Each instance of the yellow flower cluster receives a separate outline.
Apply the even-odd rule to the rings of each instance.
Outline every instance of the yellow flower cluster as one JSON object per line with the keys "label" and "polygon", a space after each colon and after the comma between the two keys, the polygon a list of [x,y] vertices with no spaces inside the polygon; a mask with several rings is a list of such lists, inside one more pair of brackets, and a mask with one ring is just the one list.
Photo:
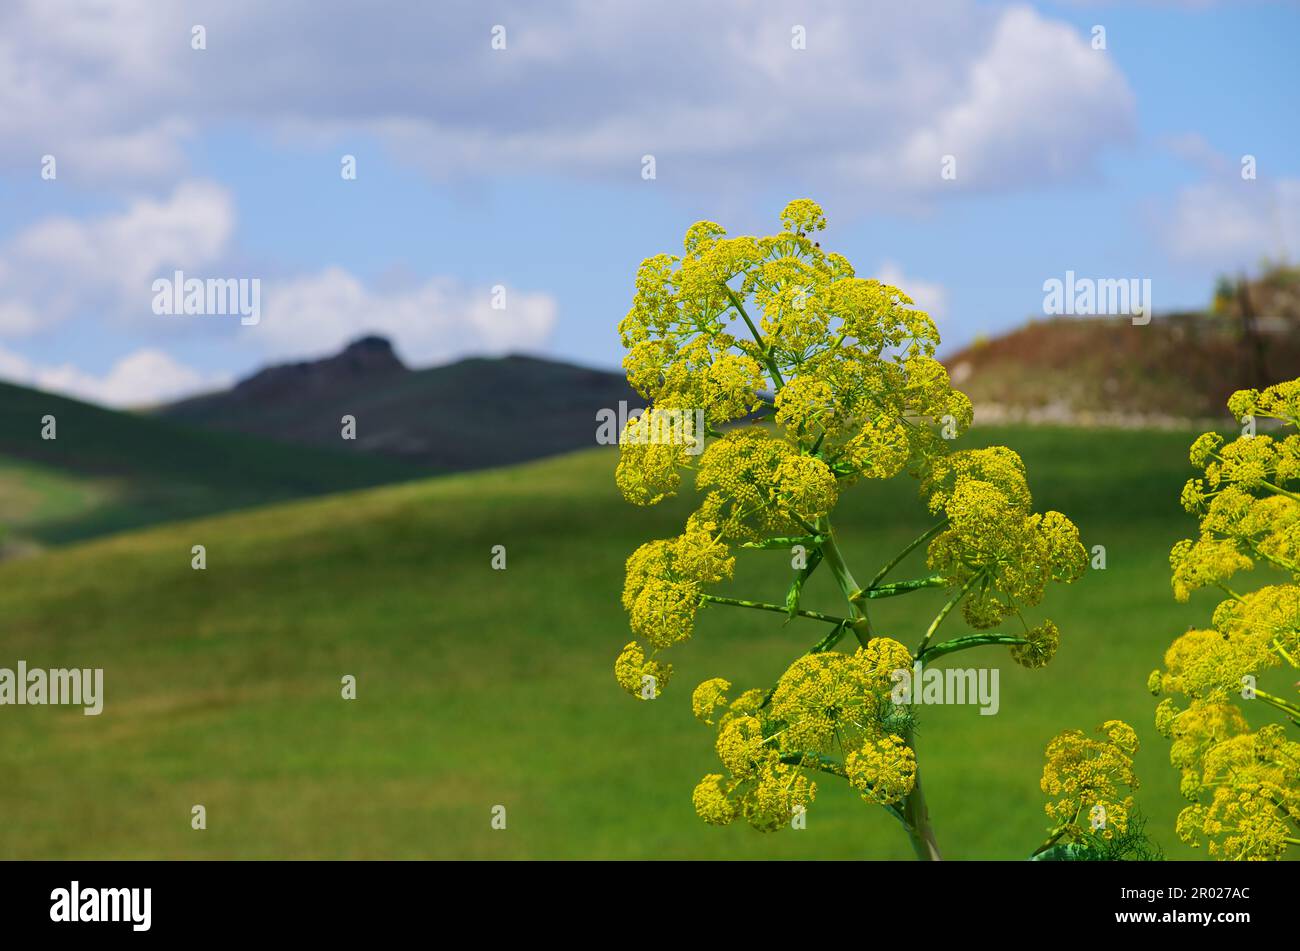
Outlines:
{"label": "yellow flower cluster", "polygon": [[[1180,541],[1171,552],[1175,597],[1186,601],[1193,589],[1210,586],[1224,586],[1237,572],[1251,569],[1260,560],[1300,579],[1300,454],[1300,433],[1279,438],[1247,431],[1229,444],[1217,433],[1205,433],[1194,442],[1189,455],[1193,464],[1203,470],[1203,476],[1188,481],[1180,499],[1186,510],[1201,517],[1199,538]],[[1259,391],[1238,391],[1228,403],[1235,413],[1274,416],[1290,428],[1298,425],[1293,416],[1300,386],[1300,380]]]}
{"label": "yellow flower cluster", "polygon": [[[952,387],[944,367],[933,358],[939,337],[933,321],[898,288],[858,277],[843,256],[823,251],[808,235],[826,225],[819,205],[803,198],[790,203],[782,213],[782,232],[766,237],[728,237],[722,226],[702,220],[687,230],[682,255],[657,255],[644,261],[638,272],[632,307],[618,327],[627,353],[623,362],[630,384],[658,410],[703,410],[707,432],[752,413],[772,391],[776,418],[794,451],[816,459],[840,477],[888,478],[913,462],[946,451],[938,429],[951,438],[970,425],[973,413],[969,399]],[[693,461],[682,446],[624,437],[616,480],[629,501],[652,505],[679,488],[678,470]]]}
{"label": "yellow flower cluster", "polygon": [[[972,627],[987,629],[1027,607],[1038,605],[1049,582],[1073,583],[1086,569],[1088,559],[1076,526],[1060,512],[1032,513],[1032,501],[1020,456],[1005,447],[961,451],[933,461],[920,489],[928,497],[931,510],[946,516],[948,527],[930,542],[927,563],[955,588],[968,590],[963,602],[963,614]],[[1054,652],[1060,637],[1054,625],[1030,631],[1031,644],[1013,650],[1017,660],[1030,666],[1043,666]]]}
{"label": "yellow flower cluster", "polygon": [[626,644],[615,662],[615,679],[626,691],[639,699],[648,700],[655,699],[658,693],[668,682],[672,672],[672,664],[665,665],[646,657],[644,650],[635,640]]}
{"label": "yellow flower cluster", "polygon": [[845,763],[849,781],[868,802],[887,805],[899,802],[913,790],[915,781],[916,759],[914,751],[897,736],[890,734],[875,740],[868,740],[861,748],[850,753]]}
{"label": "yellow flower cluster", "polygon": [[[771,716],[786,725],[781,744],[791,750],[830,753],[842,744],[848,732],[861,732],[864,727],[875,722],[888,697],[872,686],[879,679],[866,664],[865,649],[859,647],[859,653],[851,657],[839,652],[824,652],[806,655],[793,662],[778,682],[770,706]],[[901,667],[910,666],[910,658]]]}
{"label": "yellow flower cluster", "polygon": [[[652,505],[675,493],[680,483],[680,469],[689,463],[691,445],[686,437],[695,438],[695,434],[686,434],[684,429],[694,426],[694,415],[682,416],[666,410],[650,408],[628,422],[620,438],[620,456],[616,471],[616,482],[626,500],[638,505]],[[669,438],[662,438],[662,434],[668,434]]]}
{"label": "yellow flower cluster", "polygon": [[1175,829],[1181,840],[1194,847],[1207,840],[1209,855],[1222,860],[1281,860],[1294,836],[1293,822],[1300,813],[1300,743],[1286,739],[1281,725],[1271,724],[1253,733],[1240,733],[1213,744],[1205,754],[1197,792],[1209,791],[1209,803],[1196,802],[1181,812]]}
{"label": "yellow flower cluster", "polygon": [[1214,612],[1212,629],[1191,629],[1173,641],[1164,658],[1165,670],[1153,672],[1154,692],[1179,693],[1191,698],[1222,701],[1242,692],[1247,680],[1268,669],[1282,665],[1286,659],[1300,656],[1300,585],[1286,584],[1269,586],[1221,602]]}
{"label": "yellow flower cluster", "polygon": [[916,424],[917,417],[949,422],[953,436],[969,427],[974,412],[967,396],[952,388],[944,366],[925,353],[916,353],[898,361],[884,361],[871,352],[839,349],[816,354],[802,363],[797,374],[775,394],[776,421],[802,445],[816,446],[821,457],[845,478],[891,478],[913,462],[944,452],[943,440],[930,428]]}
{"label": "yellow flower cluster", "polygon": [[642,678],[647,675],[657,677],[662,688],[672,667],[660,667],[654,660],[654,654],[691,637],[704,586],[731,577],[735,561],[728,548],[716,535],[716,524],[692,518],[683,534],[674,539],[651,541],[639,547],[628,559],[622,605],[629,614],[631,630],[654,649],[649,659],[636,641],[626,647],[616,663],[616,680],[632,694],[642,696]]}
{"label": "yellow flower cluster", "polygon": [[[1232,698],[1277,706],[1294,721],[1300,711],[1294,703],[1267,693],[1255,682],[1262,673],[1285,664],[1295,669],[1300,653],[1300,435],[1292,433],[1281,438],[1256,433],[1252,425],[1230,444],[1216,433],[1204,433],[1191,445],[1190,460],[1204,475],[1188,482],[1181,495],[1185,509],[1200,516],[1200,536],[1176,543],[1170,558],[1174,595],[1183,602],[1198,588],[1218,586],[1227,596],[1214,611],[1210,628],[1189,630],[1175,639],[1164,655],[1164,669],[1153,671],[1147,682],[1152,692],[1184,696],[1186,707],[1169,695],[1156,709],[1156,728],[1171,740],[1170,763],[1181,771],[1181,791],[1192,803],[1178,816],[1178,837],[1194,847],[1205,841],[1215,859],[1279,859],[1300,836],[1300,744],[1286,739],[1281,725],[1267,725],[1253,732]],[[1277,419],[1285,429],[1300,426],[1300,379],[1264,389],[1239,391],[1228,400],[1235,416]],[[1262,564],[1290,576],[1290,581],[1239,594],[1228,583],[1237,574]]]}
{"label": "yellow flower cluster", "polygon": [[784,760],[762,712],[763,693],[760,689],[747,691],[728,704],[726,695],[731,686],[724,680],[717,679],[700,684],[693,699],[696,714],[707,721],[718,708],[726,707],[727,711],[720,719],[715,750],[729,775],[707,774],[697,786],[692,798],[697,814],[708,824],[725,825],[741,817],[758,831],[776,831],[790,824],[799,810],[804,809],[814,800],[817,787],[802,767],[803,763]]}
{"label": "yellow flower cluster", "polygon": [[1181,708],[1173,698],[1165,697],[1157,707],[1155,723],[1158,731],[1172,741],[1170,755],[1171,764],[1182,771],[1181,789],[1187,798],[1194,799],[1202,790],[1203,761],[1208,751],[1218,743],[1249,730],[1247,722],[1239,709],[1230,703],[1199,700],[1193,700],[1186,709]]}
{"label": "yellow flower cluster", "polygon": [[696,483],[698,489],[706,494],[698,517],[717,524],[723,537],[743,540],[774,534],[802,533],[810,522],[831,511],[838,498],[836,477],[821,459],[800,453],[793,445],[758,426],[734,430],[710,444],[701,458]]}
{"label": "yellow flower cluster", "polygon": [[1027,513],[1032,507],[1032,498],[1027,481],[1026,469],[1020,456],[1008,447],[994,446],[989,448],[956,452],[949,456],[936,458],[925,472],[920,485],[921,495],[926,498],[931,512],[939,514],[945,511],[952,502],[955,491],[970,484],[986,484],[1005,497],[1007,506]]}
{"label": "yellow flower cluster", "polygon": [[712,725],[719,710],[716,752],[727,774],[709,774],[698,786],[693,797],[698,814],[707,822],[720,825],[742,816],[755,827],[769,832],[790,823],[795,806],[806,806],[815,795],[816,785],[807,775],[808,770],[842,762],[838,769],[867,801],[884,805],[898,802],[912,790],[916,769],[915,754],[894,731],[901,713],[891,703],[892,671],[910,669],[913,660],[905,646],[888,638],[874,638],[851,655],[835,651],[812,652],[793,661],[768,699],[759,691],[750,691],[728,704],[729,682],[718,677],[697,687],[691,702],[697,718]]}
{"label": "yellow flower cluster", "polygon": [[1060,825],[1065,839],[1079,839],[1091,834],[1107,839],[1127,830],[1129,815],[1133,808],[1132,795],[1121,795],[1121,786],[1133,791],[1139,786],[1133,767],[1133,755],[1138,747],[1136,733],[1126,722],[1109,719],[1098,728],[1104,739],[1095,739],[1078,730],[1063,731],[1048,743],[1040,787],[1050,800],[1045,807],[1046,815]]}
{"label": "yellow flower cluster", "polygon": [[1292,426],[1300,426],[1300,379],[1273,384],[1262,391],[1253,389],[1237,391],[1229,399],[1228,408],[1236,418],[1242,419],[1246,416],[1277,419]]}
{"label": "yellow flower cluster", "polygon": [[1047,665],[1055,655],[1060,643],[1060,634],[1056,624],[1050,620],[1045,621],[1029,630],[1026,635],[1026,643],[1012,646],[1010,651],[1013,659],[1022,666],[1031,669],[1041,668]]}
{"label": "yellow flower cluster", "polygon": [[714,725],[713,718],[719,709],[727,706],[727,695],[732,687],[730,682],[723,678],[713,678],[698,685],[692,696],[692,710],[696,718],[708,725]]}
{"label": "yellow flower cluster", "polygon": [[1205,841],[1210,855],[1220,860],[1269,860],[1282,858],[1289,841],[1294,842],[1300,819],[1300,743],[1286,739],[1281,725],[1269,724],[1252,733],[1239,708],[1225,700],[1193,699],[1185,710],[1167,696],[1157,708],[1156,726],[1171,741],[1170,762],[1181,771],[1180,792],[1192,803],[1180,813],[1176,828],[1179,839],[1196,848]]}

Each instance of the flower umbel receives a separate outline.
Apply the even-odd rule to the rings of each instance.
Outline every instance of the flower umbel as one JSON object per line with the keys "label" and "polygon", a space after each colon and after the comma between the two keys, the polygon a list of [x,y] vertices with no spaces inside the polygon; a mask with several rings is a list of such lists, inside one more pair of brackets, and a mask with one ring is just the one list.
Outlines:
{"label": "flower umbel", "polygon": [[[731,236],[718,224],[701,220],[686,231],[681,254],[649,257],[638,271],[632,307],[620,325],[628,380],[652,406],[624,432],[615,481],[630,502],[650,506],[680,491],[683,469],[693,469],[700,501],[680,536],[642,544],[628,560],[622,601],[635,636],[615,665],[618,682],[638,697],[648,682],[661,687],[672,670],[657,655],[694,637],[706,607],[730,606],[779,614],[797,628],[811,622],[825,626],[769,689],[753,687],[731,700],[732,682],[717,676],[698,685],[690,701],[695,717],[716,729],[715,749],[723,771],[705,775],[691,797],[702,820],[720,826],[742,818],[757,830],[772,831],[798,823],[816,796],[817,777],[836,776],[899,819],[920,858],[940,856],[920,788],[911,700],[892,697],[897,674],[938,655],[993,643],[1010,645],[1015,660],[1028,668],[1044,666],[1055,653],[1060,631],[1048,620],[1031,627],[1022,614],[1041,602],[1048,582],[1073,582],[1087,562],[1075,525],[1058,512],[1034,513],[1023,461],[1003,447],[952,453],[949,443],[972,423],[973,408],[934,356],[940,338],[933,322],[900,288],[858,276],[848,261],[811,237],[828,225],[818,204],[801,198],[784,208],[779,232],[763,237]],[[844,493],[860,479],[890,479],[906,471],[920,478],[934,524],[863,586],[853,577],[830,519]],[[736,550],[788,551],[793,572],[783,599],[752,601],[715,590],[732,580]],[[947,587],[949,604],[917,626],[917,649],[875,632],[868,610],[873,599]],[[678,410],[701,411],[700,446],[647,436]],[[931,645],[933,636],[958,603],[969,625],[984,630],[1012,618],[1025,632],[969,634]],[[805,609],[802,592],[819,569],[833,580],[843,607],[835,614]],[[888,576],[926,542],[930,574],[901,581]],[[852,653],[839,646],[850,634],[859,644]]]}
{"label": "flower umbel", "polygon": [[[1213,612],[1210,627],[1188,630],[1175,639],[1164,655],[1164,669],[1153,671],[1147,683],[1154,695],[1165,694],[1156,711],[1156,727],[1171,740],[1170,761],[1181,773],[1180,791],[1192,802],[1177,818],[1178,837],[1193,848],[1207,843],[1210,856],[1224,860],[1269,860],[1283,858],[1289,847],[1300,843],[1300,743],[1287,739],[1282,725],[1273,723],[1252,731],[1235,701],[1279,710],[1292,725],[1300,724],[1300,703],[1267,691],[1259,681],[1275,668],[1290,668],[1293,682],[1300,650],[1300,436],[1294,432],[1278,437],[1256,433],[1252,425],[1230,443],[1219,433],[1205,433],[1194,441],[1188,457],[1204,474],[1189,481],[1181,494],[1184,508],[1200,517],[1200,536],[1176,543],[1170,557],[1175,598],[1185,602],[1196,589],[1217,588],[1226,596]],[[1282,434],[1300,425],[1300,379],[1257,390],[1237,391],[1227,403],[1236,417],[1272,418],[1280,423]],[[1240,594],[1239,574],[1263,567],[1288,579]]]}

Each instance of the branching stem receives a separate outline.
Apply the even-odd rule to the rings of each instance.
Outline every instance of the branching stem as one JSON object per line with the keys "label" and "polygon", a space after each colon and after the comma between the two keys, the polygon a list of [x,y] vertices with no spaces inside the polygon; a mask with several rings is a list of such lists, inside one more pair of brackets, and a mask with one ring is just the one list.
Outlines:
{"label": "branching stem", "polygon": [[887,575],[915,549],[928,541],[949,525],[949,521],[946,517],[937,524],[912,541],[878,572],[868,585],[868,591],[876,589]]}
{"label": "branching stem", "polygon": [[923,656],[933,636],[945,618],[975,584],[984,577],[984,573],[980,572],[972,576],[962,587],[943,607],[930,625],[915,652],[915,656]]}
{"label": "branching stem", "polygon": [[[711,603],[762,610],[788,615],[790,611],[784,606],[771,603],[717,596],[705,594],[700,597],[706,603]],[[799,609],[794,613],[798,616],[839,625],[846,625],[851,623],[848,619],[825,614],[818,612]]]}
{"label": "branching stem", "polygon": [[1028,643],[1028,639],[1022,636],[994,633],[979,633],[954,638],[929,647],[920,654],[919,658],[923,664],[943,655],[979,646],[992,645],[1022,645]]}
{"label": "branching stem", "polygon": [[758,329],[749,316],[737,294],[728,286],[724,284],[724,288],[728,297],[748,327],[755,341],[763,355],[765,362],[772,376],[774,385],[778,390],[784,386],[785,382],[771,350],[764,342]]}

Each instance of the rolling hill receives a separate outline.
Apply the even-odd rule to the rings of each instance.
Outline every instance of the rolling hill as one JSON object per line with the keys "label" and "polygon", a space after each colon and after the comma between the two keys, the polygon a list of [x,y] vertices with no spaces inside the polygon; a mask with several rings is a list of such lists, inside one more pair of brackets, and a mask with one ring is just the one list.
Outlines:
{"label": "rolling hill", "polygon": [[1185,426],[1191,420],[1214,420],[1219,425],[1231,424],[1224,408],[1228,397],[1238,389],[1264,386],[1300,375],[1300,268],[1274,266],[1252,280],[1221,281],[1208,311],[1158,314],[1145,326],[1123,317],[1059,317],[1035,321],[992,339],[979,341],[945,359],[955,383],[973,399],[979,422],[1019,421],[1114,426]]}
{"label": "rolling hill", "polygon": [[[910,857],[910,848],[887,815],[834,782],[823,783],[804,831],[763,835],[742,827],[708,828],[692,814],[690,790],[716,763],[711,734],[690,716],[690,690],[702,679],[722,675],[745,687],[769,684],[789,660],[823,633],[815,623],[720,607],[706,609],[692,641],[674,649],[675,679],[654,703],[637,703],[617,689],[610,668],[628,633],[619,598],[625,556],[643,541],[676,533],[694,501],[689,495],[649,510],[625,505],[612,484],[615,450],[597,449],[535,463],[310,499],[116,535],[0,564],[0,665],[104,667],[106,701],[98,718],[67,708],[10,707],[0,715],[0,858],[469,858]],[[1044,744],[1055,732],[1124,717],[1140,732],[1139,800],[1161,845],[1174,857],[1197,857],[1176,841],[1172,822],[1182,804],[1144,682],[1173,636],[1209,616],[1211,600],[1177,604],[1169,591],[1168,549],[1195,526],[1177,505],[1191,433],[1043,429],[977,429],[964,443],[1006,442],[1025,455],[1039,508],[1056,507],[1078,520],[1086,544],[1107,546],[1108,567],[1050,595],[1045,610],[1062,628],[1063,645],[1050,667],[1027,672],[996,647],[959,655],[962,664],[1000,667],[1001,711],[982,717],[971,707],[925,707],[918,740],[936,833],[949,858],[1022,858],[1042,839],[1047,823],[1038,786]],[[913,482],[905,479],[848,491],[835,520],[848,559],[868,572],[926,524]],[[730,594],[779,597],[789,579],[788,561],[778,552],[743,555]],[[877,626],[910,641],[942,597],[930,592],[882,602]],[[835,586],[818,574],[806,589],[806,607],[831,609]],[[208,570],[190,570],[190,545],[207,545]],[[207,807],[207,830],[190,829],[192,805]],[[508,807],[507,830],[489,827],[494,805]],[[340,679],[357,677],[357,700],[341,699]],[[490,566],[494,545],[508,549],[505,571]]]}
{"label": "rolling hill", "polygon": [[[412,479],[428,472],[400,461],[335,449],[292,446],[242,434],[203,431],[158,418],[110,410],[25,387],[0,382],[0,525],[8,530],[4,541],[9,552],[167,521],[264,503]],[[55,439],[42,439],[43,417],[53,416]]]}

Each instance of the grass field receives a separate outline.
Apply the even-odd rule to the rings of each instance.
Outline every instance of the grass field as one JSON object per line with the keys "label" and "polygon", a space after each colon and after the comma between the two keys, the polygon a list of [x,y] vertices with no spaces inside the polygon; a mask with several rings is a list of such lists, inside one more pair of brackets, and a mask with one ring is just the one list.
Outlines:
{"label": "grass field", "polygon": [[[614,685],[611,662],[629,635],[618,600],[624,558],[640,541],[677,532],[692,496],[649,510],[627,506],[612,485],[613,450],[596,450],[519,467],[436,479],[240,512],[106,538],[0,565],[0,665],[104,667],[106,703],[101,717],[54,707],[0,707],[0,858],[129,857],[906,858],[911,847],[892,819],[828,779],[802,831],[763,835],[742,826],[714,829],[695,819],[689,793],[702,774],[715,768],[711,733],[689,714],[690,691],[702,678],[723,675],[742,686],[767,685],[824,630],[817,623],[722,607],[706,610],[693,641],[675,650],[676,679],[654,703],[637,703]],[[1177,783],[1143,683],[1174,635],[1208,618],[1211,599],[1176,604],[1168,586],[1167,549],[1195,525],[1178,507],[1189,433],[977,429],[967,443],[1005,442],[1023,452],[1039,508],[1057,507],[1077,520],[1087,545],[1105,544],[1109,567],[1050,593],[1045,608],[1063,630],[1063,647],[1047,670],[1024,671],[996,646],[945,659],[1002,668],[1001,712],[981,718],[974,707],[923,708],[918,746],[937,837],[948,858],[1022,858],[1041,841],[1046,825],[1038,783],[1044,743],[1059,730],[1125,717],[1141,734],[1139,798],[1156,838],[1171,856],[1196,856],[1176,842]],[[861,577],[927,525],[912,480],[848,492],[835,520],[843,549]],[[782,552],[743,555],[730,593],[779,601],[790,570]],[[882,604],[877,625],[911,645],[940,600],[930,592]],[[833,608],[833,583],[820,573],[809,586],[806,606]],[[498,803],[508,808],[508,829],[492,831],[488,813]],[[190,570],[190,547],[207,546],[208,570]],[[340,677],[358,677],[358,700],[340,699]],[[190,830],[191,805],[207,807],[207,831]],[[507,570],[491,570],[491,547],[507,546]]]}

